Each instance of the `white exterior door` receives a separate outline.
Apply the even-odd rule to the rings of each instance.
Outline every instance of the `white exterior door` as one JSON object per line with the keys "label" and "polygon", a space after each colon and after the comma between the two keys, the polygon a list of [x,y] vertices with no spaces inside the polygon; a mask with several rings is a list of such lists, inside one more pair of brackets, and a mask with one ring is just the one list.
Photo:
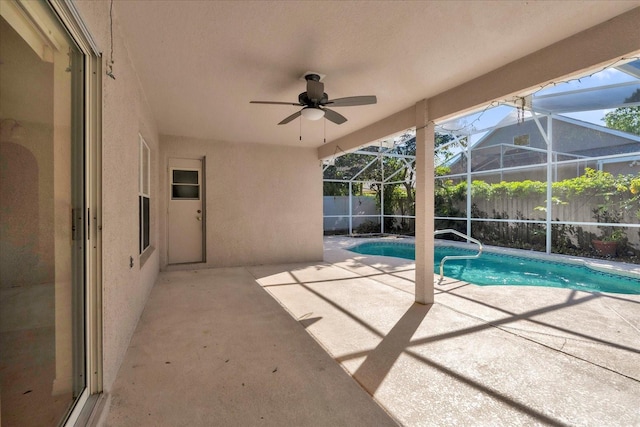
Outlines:
{"label": "white exterior door", "polygon": [[186,159],[169,159],[169,182],[168,235],[168,263],[171,264],[204,262],[204,212],[203,207],[202,160]]}

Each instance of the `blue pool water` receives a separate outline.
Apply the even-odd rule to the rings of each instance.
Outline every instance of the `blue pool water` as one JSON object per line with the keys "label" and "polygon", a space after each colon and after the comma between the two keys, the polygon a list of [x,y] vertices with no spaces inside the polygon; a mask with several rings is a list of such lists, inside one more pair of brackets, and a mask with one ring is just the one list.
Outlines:
{"label": "blue pool water", "polygon": [[[640,279],[603,272],[583,266],[524,257],[485,252],[478,259],[462,260],[449,260],[445,263],[444,276],[479,285],[513,285],[555,287],[594,292],[607,292],[627,294],[640,294]],[[413,244],[389,242],[366,242],[358,245],[350,250],[360,254],[389,256],[415,260],[415,249]],[[434,271],[439,274],[440,262],[444,256],[455,255],[474,255],[478,251],[448,246],[435,246]]]}

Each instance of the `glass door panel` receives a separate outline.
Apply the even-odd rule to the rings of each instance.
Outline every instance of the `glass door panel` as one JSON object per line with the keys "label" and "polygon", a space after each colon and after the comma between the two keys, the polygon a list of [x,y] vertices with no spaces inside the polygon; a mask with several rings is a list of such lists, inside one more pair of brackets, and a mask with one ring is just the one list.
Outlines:
{"label": "glass door panel", "polygon": [[[1,421],[3,426],[35,426],[56,425],[63,421],[85,388],[84,297],[84,259],[85,225],[82,98],[83,94],[83,58],[53,15],[41,2],[22,5],[4,1],[0,23],[0,174],[0,395]],[[24,16],[34,16],[33,22]]]}

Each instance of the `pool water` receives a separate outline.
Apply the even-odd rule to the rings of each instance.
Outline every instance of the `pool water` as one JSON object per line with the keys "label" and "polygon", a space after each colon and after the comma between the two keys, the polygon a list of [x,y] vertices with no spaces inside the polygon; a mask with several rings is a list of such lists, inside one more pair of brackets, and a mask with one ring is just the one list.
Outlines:
{"label": "pool water", "polygon": [[[444,276],[479,285],[512,285],[554,287],[593,292],[606,292],[628,294],[640,294],[640,279],[598,271],[584,266],[516,256],[485,252],[479,258],[466,260],[448,260],[444,267]],[[413,244],[389,242],[366,242],[349,249],[360,254],[389,256],[415,260],[415,248]],[[441,259],[445,256],[456,255],[474,255],[478,251],[448,246],[436,246],[434,260],[434,272],[439,273]]]}

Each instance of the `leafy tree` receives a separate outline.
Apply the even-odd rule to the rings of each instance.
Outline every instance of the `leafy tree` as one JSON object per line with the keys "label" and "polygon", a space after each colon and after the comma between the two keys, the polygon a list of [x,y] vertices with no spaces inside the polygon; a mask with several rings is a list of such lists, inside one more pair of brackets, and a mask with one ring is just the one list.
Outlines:
{"label": "leafy tree", "polygon": [[[603,119],[607,127],[635,134],[640,136],[640,106],[632,106],[630,107],[620,107],[611,112],[607,113]],[[640,89],[638,89],[629,97],[625,99],[625,103],[631,103],[640,102]]]}
{"label": "leafy tree", "polygon": [[[348,195],[348,181],[364,168],[374,157],[364,155],[349,153],[335,159],[335,164],[325,169],[323,176],[324,179],[329,179],[344,180],[344,182],[324,182],[324,196],[341,196]],[[356,178],[365,181],[373,178],[371,174],[375,174],[375,168],[370,167]],[[353,183],[352,188],[354,195],[362,194],[362,183]]]}
{"label": "leafy tree", "polygon": [[[414,186],[415,176],[415,159],[396,157],[383,157],[382,162],[378,161],[363,169],[368,163],[376,158],[372,156],[351,153],[335,158],[335,164],[327,168],[324,173],[324,179],[331,179],[344,180],[344,182],[324,182],[324,196],[343,196],[348,195],[348,181],[357,174],[357,181],[372,181],[371,188],[374,192],[378,206],[382,205],[382,184],[383,176],[390,179],[393,183],[384,184],[384,215],[393,215],[398,213],[402,216],[409,215],[415,215],[415,190]],[[444,159],[448,159],[455,155],[453,148],[455,144],[451,144],[443,149],[437,150],[454,139],[452,135],[435,133],[435,147],[438,152],[434,157],[434,163],[439,163]],[[416,156],[416,139],[414,134],[409,133],[399,136],[400,143],[395,146],[391,152],[399,155]],[[394,218],[385,218],[385,230],[395,229],[399,231],[411,232],[411,224],[406,218],[402,218],[399,223]],[[362,184],[353,182],[352,187],[353,195],[362,194]],[[378,147],[372,146],[361,150],[377,153]],[[437,173],[443,174],[444,166],[439,166]]]}
{"label": "leafy tree", "polygon": [[606,114],[603,119],[607,127],[610,128],[619,130],[637,135],[640,135],[640,106],[634,106],[630,107],[623,107],[617,108],[613,111]]}

